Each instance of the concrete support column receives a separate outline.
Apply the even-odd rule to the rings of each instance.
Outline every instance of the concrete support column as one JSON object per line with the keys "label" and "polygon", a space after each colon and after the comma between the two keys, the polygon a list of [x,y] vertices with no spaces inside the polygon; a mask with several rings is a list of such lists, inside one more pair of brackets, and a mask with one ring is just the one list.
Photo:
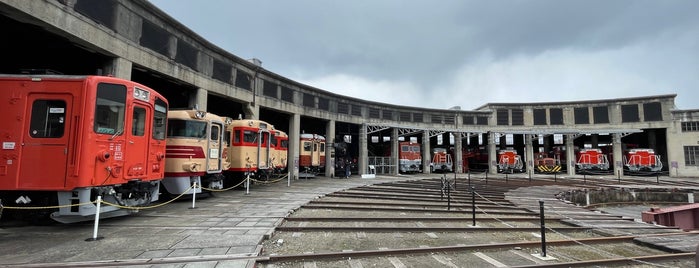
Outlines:
{"label": "concrete support column", "polygon": [[525,142],[525,160],[527,173],[529,176],[533,176],[535,167],[534,166],[535,160],[534,156],[533,139],[532,134],[524,134]]}
{"label": "concrete support column", "polygon": [[399,144],[399,136],[398,132],[399,132],[397,128],[392,128],[391,135],[391,161],[394,168],[393,168],[391,173],[394,175],[398,175],[400,171],[400,162],[399,149],[400,151]]}
{"label": "concrete support column", "polygon": [[487,171],[491,174],[497,174],[498,172],[497,161],[497,153],[495,141],[497,140],[495,133],[491,132],[488,132],[487,135],[488,135],[487,140],[488,142],[487,146],[488,154],[488,163],[489,171]]}
{"label": "concrete support column", "polygon": [[359,131],[359,151],[358,168],[358,172],[360,175],[367,174],[368,168],[368,133],[366,124],[361,124]]}
{"label": "concrete support column", "polygon": [[290,117],[289,126],[289,132],[288,134],[289,138],[288,159],[288,163],[289,177],[293,179],[298,179],[299,173],[299,164],[300,142],[300,114],[295,113]]}
{"label": "concrete support column", "polygon": [[612,136],[613,158],[613,163],[611,163],[613,167],[614,173],[615,176],[623,173],[623,155],[621,139],[621,134],[619,133],[613,133]]}
{"label": "concrete support column", "polygon": [[335,168],[335,151],[334,147],[335,139],[335,120],[329,120],[326,125],[326,156],[325,176],[329,178],[333,178],[335,173],[334,166]]}
{"label": "concrete support column", "polygon": [[599,134],[592,134],[591,137],[591,144],[592,148],[599,148]]}
{"label": "concrete support column", "polygon": [[189,101],[189,107],[193,108],[196,107],[198,111],[199,110],[203,111],[207,111],[208,101],[208,90],[202,88],[198,88],[195,95],[190,98]]}
{"label": "concrete support column", "polygon": [[454,136],[454,160],[455,172],[458,173],[464,173],[463,162],[463,152],[462,137],[462,133],[458,132],[456,133],[452,133]]}
{"label": "concrete support column", "polygon": [[245,119],[252,119],[257,120],[259,119],[259,115],[260,109],[259,105],[254,102],[249,102],[251,103],[248,103],[243,106],[245,114]]}
{"label": "concrete support column", "polygon": [[422,157],[423,173],[426,174],[430,174],[431,172],[430,168],[431,158],[431,151],[430,140],[429,131],[425,130],[424,132],[423,130],[422,143],[423,150],[422,153]]}
{"label": "concrete support column", "polygon": [[[115,77],[124,79],[131,80],[132,71],[133,63],[130,61],[119,57],[112,60],[111,64],[104,66],[104,70],[102,71],[102,75],[112,75]],[[155,91],[159,90],[154,88]]]}
{"label": "concrete support column", "polygon": [[575,175],[575,161],[576,161],[575,157],[574,140],[575,136],[572,134],[567,134],[565,135],[566,157],[566,162],[568,163],[565,163],[567,169],[567,173],[570,177]]}

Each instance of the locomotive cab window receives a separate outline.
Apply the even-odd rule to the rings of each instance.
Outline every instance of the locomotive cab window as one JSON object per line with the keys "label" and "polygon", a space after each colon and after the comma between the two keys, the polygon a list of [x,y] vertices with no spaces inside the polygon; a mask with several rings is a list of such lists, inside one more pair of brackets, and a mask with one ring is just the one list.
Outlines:
{"label": "locomotive cab window", "polygon": [[33,103],[29,134],[33,138],[58,138],[63,137],[64,133],[66,103],[61,100],[38,100]]}
{"label": "locomotive cab window", "polygon": [[221,129],[220,125],[217,125],[215,124],[211,126],[211,130],[210,139],[211,141],[218,142],[219,138],[220,129]]}
{"label": "locomotive cab window", "polygon": [[95,132],[101,134],[116,135],[121,135],[123,131],[124,120],[125,116],[126,86],[116,84],[100,83],[97,88],[94,129]]}
{"label": "locomotive cab window", "polygon": [[311,143],[309,142],[304,142],[303,145],[303,150],[307,152],[310,152],[311,150]]}
{"label": "locomotive cab window", "polygon": [[174,137],[197,138],[202,139],[206,137],[206,133],[207,123],[205,122],[188,120],[174,119],[169,119],[167,124],[169,127],[167,130],[167,137]]}

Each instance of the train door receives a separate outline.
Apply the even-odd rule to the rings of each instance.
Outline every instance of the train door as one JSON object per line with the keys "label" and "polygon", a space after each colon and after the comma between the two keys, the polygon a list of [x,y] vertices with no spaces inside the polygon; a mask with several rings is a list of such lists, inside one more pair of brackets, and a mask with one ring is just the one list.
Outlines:
{"label": "train door", "polygon": [[131,129],[126,130],[126,147],[124,151],[123,159],[125,164],[126,171],[125,178],[130,179],[143,177],[147,171],[146,164],[148,159],[149,151],[150,128],[151,124],[149,122],[152,117],[150,108],[146,106],[136,103],[133,107],[131,115]]}
{"label": "train door", "polygon": [[216,122],[212,122],[209,129],[208,154],[208,161],[207,173],[216,173],[222,171],[222,160],[223,140],[223,128],[222,123]]}
{"label": "train door", "polygon": [[316,166],[320,166],[320,154],[319,143],[318,141],[314,139],[312,142],[311,161],[311,166],[318,167]]}
{"label": "train door", "polygon": [[[65,186],[65,180],[67,165],[68,147],[71,125],[69,117],[72,103],[72,96],[68,94],[28,94],[28,104],[26,113],[29,119],[26,123],[20,147],[22,157],[19,161],[19,175],[18,187],[27,189],[36,188],[61,188]],[[41,161],[48,156],[52,158],[48,161]]]}
{"label": "train door", "polygon": [[258,132],[258,160],[257,158],[258,169],[268,169],[270,161],[270,131],[261,128]]}

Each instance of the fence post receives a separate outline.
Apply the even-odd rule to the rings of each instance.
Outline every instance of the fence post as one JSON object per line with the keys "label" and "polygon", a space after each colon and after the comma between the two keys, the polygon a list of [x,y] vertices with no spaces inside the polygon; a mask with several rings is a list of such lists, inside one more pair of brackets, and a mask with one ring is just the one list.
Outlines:
{"label": "fence post", "polygon": [[192,193],[192,207],[191,205],[190,209],[194,209],[196,208],[195,204],[196,200],[196,196],[197,182],[195,181],[191,189]]}
{"label": "fence post", "polygon": [[545,229],[545,225],[544,206],[544,202],[543,200],[539,200],[540,208],[540,221],[541,231],[542,251],[542,257],[546,257],[546,246]]}

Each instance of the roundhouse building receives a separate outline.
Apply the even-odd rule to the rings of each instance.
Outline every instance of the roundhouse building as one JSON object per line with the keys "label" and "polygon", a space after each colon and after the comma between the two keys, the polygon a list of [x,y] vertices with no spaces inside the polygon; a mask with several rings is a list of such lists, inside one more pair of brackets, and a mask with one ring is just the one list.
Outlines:
{"label": "roundhouse building", "polygon": [[[155,89],[167,98],[172,108],[198,108],[224,116],[265,120],[289,134],[289,172],[298,177],[299,138],[301,133],[312,133],[327,137],[327,145],[333,145],[337,141],[349,141],[347,151],[356,161],[356,172],[363,174],[374,172],[398,174],[399,140],[413,140],[422,144],[423,172],[430,172],[430,153],[432,148],[440,147],[451,150],[456,173],[481,169],[491,173],[499,172],[498,151],[515,151],[521,158],[524,172],[535,173],[540,158],[554,158],[564,174],[576,174],[582,149],[598,149],[609,162],[607,173],[612,174],[635,170],[640,162],[635,162],[633,152],[652,153],[663,167],[656,174],[689,177],[699,176],[699,110],[675,110],[675,95],[641,96],[619,99],[537,103],[488,103],[473,110],[410,107],[369,101],[340,95],[294,81],[264,68],[261,61],[243,59],[212,44],[168,15],[146,0],[121,1],[61,0],[26,1],[22,0],[0,0],[0,21],[5,42],[0,43],[1,52],[14,54],[3,58],[0,73],[59,73],[71,75],[100,74],[130,79]],[[326,162],[325,174],[330,177],[335,173],[332,159]]]}

